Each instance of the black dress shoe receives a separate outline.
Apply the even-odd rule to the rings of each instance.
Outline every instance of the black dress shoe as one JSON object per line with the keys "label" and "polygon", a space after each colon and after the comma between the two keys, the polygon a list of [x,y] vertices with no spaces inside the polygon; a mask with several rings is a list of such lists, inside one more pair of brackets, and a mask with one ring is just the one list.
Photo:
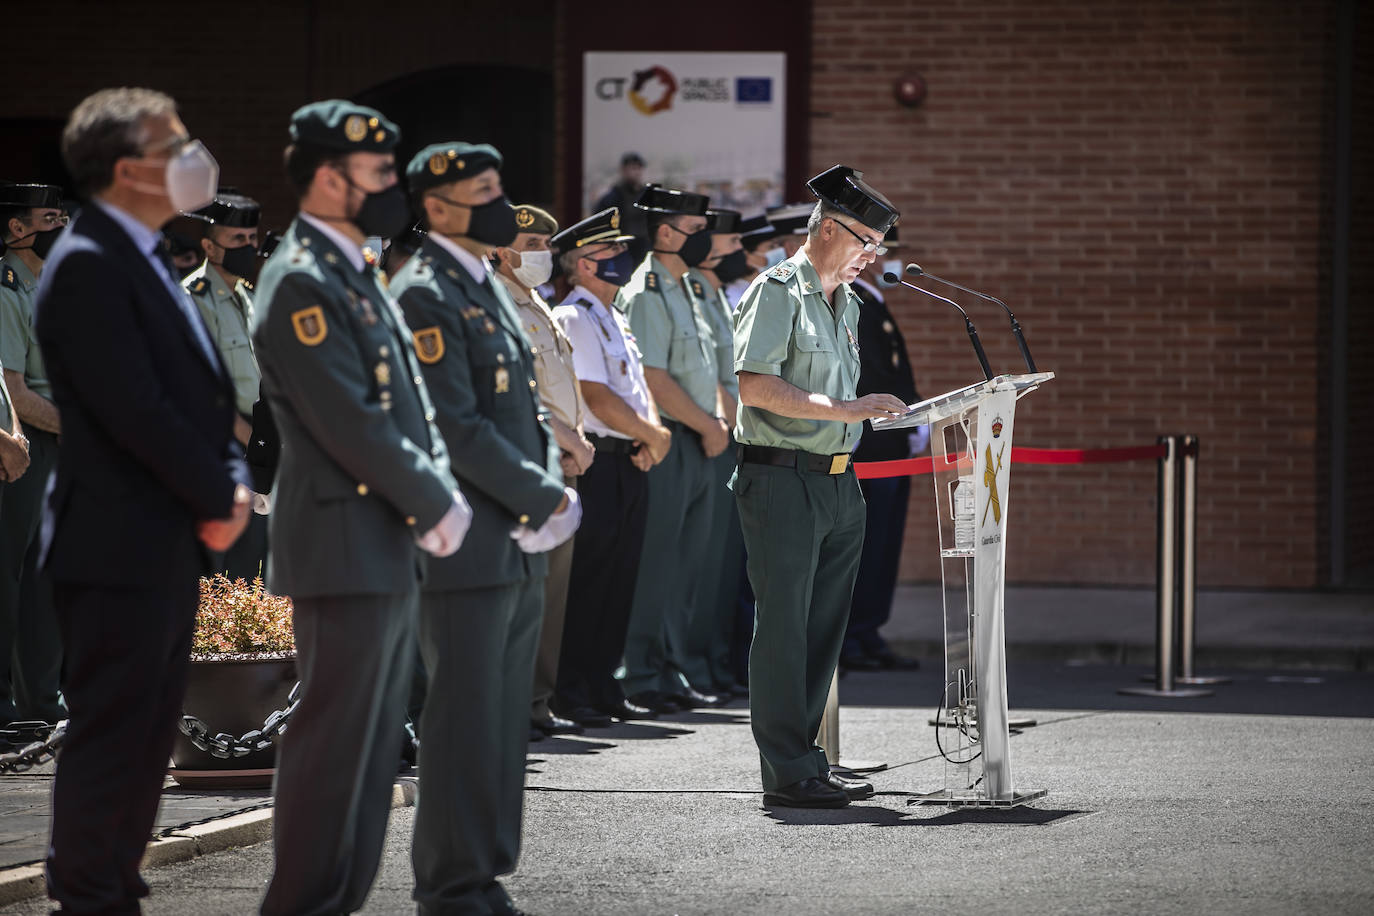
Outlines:
{"label": "black dress shoe", "polygon": [[817,777],[809,777],[763,795],[764,805],[806,808],[841,808],[850,804],[850,796],[843,790]]}
{"label": "black dress shoe", "polygon": [[579,706],[565,712],[564,717],[573,721],[584,728],[604,728],[609,727],[613,724],[610,716],[590,706]]}
{"label": "black dress shoe", "polygon": [[628,697],[629,702],[640,707],[646,708],[655,713],[660,715],[676,713],[684,708],[671,697],[658,691],[649,690],[637,693]]}
{"label": "black dress shoe", "polygon": [[706,708],[714,708],[722,706],[729,701],[729,697],[724,697],[714,694],[703,693],[689,686],[684,686],[670,695],[670,699],[683,709]]}
{"label": "black dress shoe", "polygon": [[584,726],[573,720],[565,718],[549,713],[545,718],[532,720],[530,726],[539,730],[544,734],[550,736],[564,734],[583,734]]}
{"label": "black dress shoe", "polygon": [[874,671],[881,670],[883,665],[877,658],[863,653],[847,653],[840,656],[839,665],[842,669],[861,671]]}
{"label": "black dress shoe", "polygon": [[644,706],[639,705],[627,699],[621,699],[620,701],[599,706],[597,710],[615,719],[624,721],[657,719],[658,713]]}
{"label": "black dress shoe", "polygon": [[831,771],[825,781],[830,785],[846,793],[850,800],[860,800],[872,797],[875,793],[874,786],[870,783],[858,780],[853,780],[842,777]]}
{"label": "black dress shoe", "polygon": [[918,670],[920,666],[918,659],[898,655],[889,648],[883,647],[882,649],[869,653],[869,657],[873,659],[882,669],[897,670]]}

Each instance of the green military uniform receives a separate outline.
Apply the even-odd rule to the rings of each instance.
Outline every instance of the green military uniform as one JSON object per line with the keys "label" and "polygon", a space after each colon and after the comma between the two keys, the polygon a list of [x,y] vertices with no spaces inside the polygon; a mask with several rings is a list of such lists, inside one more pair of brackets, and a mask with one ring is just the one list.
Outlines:
{"label": "green military uniform", "polygon": [[[645,692],[681,694],[692,608],[710,537],[713,502],[710,490],[714,479],[698,435],[660,406],[661,418],[674,435],[668,456],[649,472],[649,516],[625,648],[623,686],[631,700]],[[650,252],[618,293],[614,305],[626,314],[647,368],[665,369],[700,409],[715,415],[717,375],[715,344],[706,321],[694,305],[680,278],[673,278]],[[707,693],[713,688],[709,681],[691,685]]]}
{"label": "green military uniform", "polygon": [[[428,386],[439,405],[437,424],[448,445],[454,473],[473,508],[472,526],[462,548],[453,557],[431,561],[421,600],[420,649],[429,680],[419,730],[422,789],[412,850],[419,913],[504,911],[510,904],[496,879],[515,869],[519,851],[533,672],[544,604],[545,553],[525,553],[510,535],[516,527],[541,528],[565,496],[557,446],[544,419],[532,352],[513,301],[486,261],[431,231],[419,250],[395,276],[390,287],[402,306]],[[490,147],[449,142],[420,151],[405,172],[412,195],[499,167],[500,155]]]}
{"label": "green military uniform", "polygon": [[[264,913],[355,912],[362,907],[380,859],[400,748],[414,649],[422,558],[416,536],[433,529],[455,505],[455,485],[408,331],[376,268],[365,263],[359,247],[334,227],[302,215],[294,221],[260,275],[253,340],[282,445],[272,511],[268,583],[274,592],[292,596],[301,702],[279,747],[274,816],[275,869],[262,909]],[[339,100],[308,105],[292,115],[292,136],[339,151],[388,152],[399,137],[395,126],[373,110]]]}
{"label": "green military uniform", "polygon": [[[732,481],[747,550],[747,571],[756,596],[755,630],[750,655],[751,725],[760,754],[765,804],[836,807],[872,793],[872,786],[833,779],[825,753],[814,743],[839,657],[864,538],[865,504],[850,458],[863,430],[860,421],[798,419],[741,403],[738,412],[739,465]],[[837,284],[828,302],[820,274],[809,258],[810,245],[845,259],[879,249],[876,242],[847,225],[842,216],[882,235],[900,216],[894,206],[861,180],[863,173],[838,165],[807,182],[822,204],[819,233],[789,259],[757,276],[741,299],[735,322],[735,372],[778,377],[797,389],[843,402],[854,401],[861,368],[856,336],[860,299],[847,284]]]}
{"label": "green military uniform", "polygon": [[[691,620],[685,661],[687,678],[691,683],[711,685],[718,691],[730,690],[735,680],[730,660],[735,613],[743,555],[743,541],[733,497],[727,485],[736,465],[734,449],[729,448],[711,460],[712,533]],[[716,288],[699,269],[693,268],[684,273],[683,284],[696,309],[710,327],[715,349],[719,384],[738,402],[738,380],[733,368],[733,311],[725,297],[724,288]]]}
{"label": "green military uniform", "polygon": [[[820,472],[741,461],[732,483],[748,552],[747,569],[756,594],[756,623],[750,661],[751,724],[760,751],[765,792],[829,773],[825,753],[814,744],[842,641],[863,538],[865,509],[859,486],[847,457],[859,440],[862,424],[789,418],[741,404],[735,434],[740,443],[843,456]],[[739,371],[778,376],[802,390],[845,400],[854,399],[860,362],[853,333],[859,313],[858,298],[846,284],[836,288],[833,304],[823,296],[820,278],[804,250],[756,278],[741,300],[735,323],[734,368]],[[834,465],[845,468],[841,474],[827,473]]]}
{"label": "green military uniform", "polygon": [[[28,439],[30,463],[22,478],[5,484],[0,494],[0,720],[37,719],[56,721],[66,716],[59,694],[61,642],[48,580],[37,568],[43,495],[57,459],[58,436],[21,421],[22,431]],[[50,399],[52,394],[33,322],[33,307],[39,279],[15,253],[8,253],[0,259],[0,364],[22,375],[31,393]]]}

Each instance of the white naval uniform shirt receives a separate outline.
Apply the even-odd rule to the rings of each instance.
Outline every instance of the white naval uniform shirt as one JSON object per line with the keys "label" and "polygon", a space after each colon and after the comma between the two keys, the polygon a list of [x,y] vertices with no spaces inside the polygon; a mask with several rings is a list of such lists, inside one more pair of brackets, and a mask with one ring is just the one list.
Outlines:
{"label": "white naval uniform shirt", "polygon": [[[643,371],[641,355],[623,313],[603,303],[579,284],[552,313],[573,345],[574,370],[579,380],[603,384],[624,401],[642,418],[649,420],[650,395]],[[605,425],[588,405],[583,416],[586,433],[623,439],[630,438]]]}

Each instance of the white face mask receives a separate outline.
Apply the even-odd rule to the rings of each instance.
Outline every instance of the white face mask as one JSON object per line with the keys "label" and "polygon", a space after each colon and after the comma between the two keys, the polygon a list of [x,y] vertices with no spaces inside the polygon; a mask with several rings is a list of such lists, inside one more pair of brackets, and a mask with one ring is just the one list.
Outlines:
{"label": "white face mask", "polygon": [[765,257],[766,257],[767,267],[773,267],[780,263],[786,259],[786,253],[784,248],[780,246],[767,251]]}
{"label": "white face mask", "polygon": [[900,284],[898,283],[889,283],[883,277],[884,274],[889,273],[896,274],[900,279],[903,269],[903,265],[900,259],[891,258],[883,261],[877,280],[877,285],[881,288],[891,288]]}
{"label": "white face mask", "polygon": [[519,253],[521,258],[521,265],[512,269],[515,277],[526,289],[533,289],[542,285],[548,281],[552,275],[553,261],[552,251],[543,250],[541,251],[523,251]]}
{"label": "white face mask", "polygon": [[195,210],[208,204],[214,200],[218,186],[219,166],[214,158],[198,139],[187,144],[169,161],[166,172],[166,186],[169,199],[173,207],[184,212]]}

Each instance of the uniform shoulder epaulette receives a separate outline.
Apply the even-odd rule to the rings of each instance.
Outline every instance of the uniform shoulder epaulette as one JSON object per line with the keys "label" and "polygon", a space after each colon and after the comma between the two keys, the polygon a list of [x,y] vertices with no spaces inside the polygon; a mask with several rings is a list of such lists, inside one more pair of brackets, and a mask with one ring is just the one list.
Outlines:
{"label": "uniform shoulder epaulette", "polygon": [[698,299],[704,299],[705,297],[703,288],[700,282],[693,277],[690,281],[690,287],[694,295]]}
{"label": "uniform shoulder epaulette", "polygon": [[645,288],[652,291],[657,291],[659,287],[658,284],[658,276],[654,271],[650,270],[645,273]]}
{"label": "uniform shoulder epaulette", "polygon": [[254,291],[254,286],[252,282],[246,279],[240,279],[240,283],[243,285],[246,290],[250,291]]}
{"label": "uniform shoulder epaulette", "polygon": [[188,291],[193,295],[199,296],[204,294],[208,290],[210,285],[209,281],[206,277],[202,276],[188,287]]}
{"label": "uniform shoulder epaulette", "polygon": [[6,264],[0,274],[0,285],[13,290],[17,290],[18,286],[17,276],[14,270]]}
{"label": "uniform shoulder epaulette", "polygon": [[565,301],[562,305],[579,306],[585,308],[591,308],[592,304],[590,301],[579,296],[578,298]]}
{"label": "uniform shoulder epaulette", "polygon": [[791,261],[784,261],[766,272],[766,276],[773,280],[785,283],[792,277],[797,268],[797,264]]}

